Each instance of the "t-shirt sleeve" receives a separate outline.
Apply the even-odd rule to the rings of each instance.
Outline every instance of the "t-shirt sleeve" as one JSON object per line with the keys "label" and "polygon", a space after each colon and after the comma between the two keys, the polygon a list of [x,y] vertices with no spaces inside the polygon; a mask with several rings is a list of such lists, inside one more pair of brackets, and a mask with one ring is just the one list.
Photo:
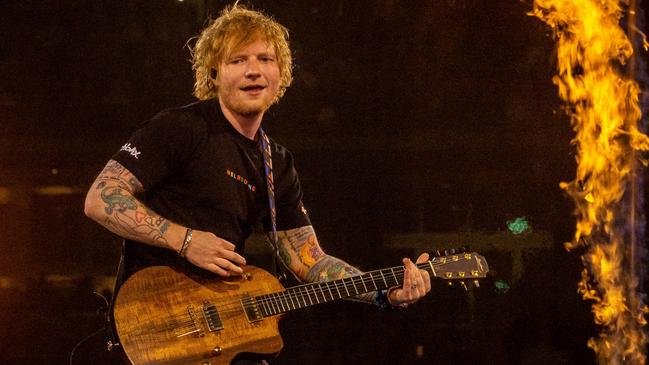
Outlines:
{"label": "t-shirt sleeve", "polygon": [[120,163],[134,175],[142,184],[145,192],[155,186],[171,174],[180,170],[193,152],[198,141],[198,126],[194,123],[190,123],[188,117],[185,113],[171,110],[162,112],[151,119],[141,123],[126,143],[113,155],[112,159]]}
{"label": "t-shirt sleeve", "polygon": [[[280,151],[276,151],[284,154],[286,162],[282,170],[274,173],[280,184],[276,183],[278,190],[276,193],[277,230],[287,230],[312,224],[302,201],[303,194],[298,175],[293,162],[293,156],[286,150]],[[269,231],[271,227],[267,227]]]}

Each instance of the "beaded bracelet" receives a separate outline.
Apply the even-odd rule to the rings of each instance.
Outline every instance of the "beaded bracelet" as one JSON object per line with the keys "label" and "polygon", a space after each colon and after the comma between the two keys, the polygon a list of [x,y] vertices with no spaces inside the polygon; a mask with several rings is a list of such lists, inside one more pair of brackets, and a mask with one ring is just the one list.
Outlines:
{"label": "beaded bracelet", "polygon": [[181,257],[185,257],[186,252],[192,239],[192,234],[193,230],[190,228],[188,228],[182,245],[179,251],[178,250],[178,255]]}

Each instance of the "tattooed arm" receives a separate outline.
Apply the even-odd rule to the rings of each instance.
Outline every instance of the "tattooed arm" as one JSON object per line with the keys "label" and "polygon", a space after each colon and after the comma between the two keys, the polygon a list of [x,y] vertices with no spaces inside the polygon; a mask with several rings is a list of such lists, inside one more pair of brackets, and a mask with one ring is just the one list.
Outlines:
{"label": "tattooed arm", "polygon": [[[284,231],[278,231],[279,252],[286,266],[301,280],[305,282],[314,282],[338,279],[362,274],[360,270],[337,258],[324,253],[317,240],[313,227],[309,225]],[[403,287],[388,291],[388,301],[395,306],[414,302],[430,291],[430,276],[425,270],[420,270],[407,258],[402,260],[406,268],[404,275]],[[376,292],[370,292],[351,298],[351,300],[374,303]],[[423,254],[417,259],[417,263],[424,262],[429,259],[428,254]]]}
{"label": "tattooed arm", "polygon": [[[187,228],[173,222],[159,215],[134,197],[143,191],[143,186],[136,177],[117,161],[110,160],[93,184],[87,194],[84,209],[86,215],[119,236],[147,244],[169,249],[178,252],[184,240]],[[228,276],[232,274],[240,274],[243,270],[237,265],[245,265],[245,259],[234,251],[235,246],[231,243],[220,238],[209,232],[194,230],[192,240],[185,254],[186,259],[197,266],[223,276]]]}

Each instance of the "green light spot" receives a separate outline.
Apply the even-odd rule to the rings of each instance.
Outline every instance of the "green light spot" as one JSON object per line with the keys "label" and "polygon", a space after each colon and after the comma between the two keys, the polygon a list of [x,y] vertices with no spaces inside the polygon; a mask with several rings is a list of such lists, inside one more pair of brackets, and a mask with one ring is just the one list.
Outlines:
{"label": "green light spot", "polygon": [[514,234],[521,234],[529,230],[530,229],[530,225],[529,224],[524,217],[520,217],[513,220],[507,221],[507,228]]}
{"label": "green light spot", "polygon": [[496,292],[501,293],[506,293],[510,288],[510,286],[505,282],[501,280],[499,280],[494,283],[496,290]]}

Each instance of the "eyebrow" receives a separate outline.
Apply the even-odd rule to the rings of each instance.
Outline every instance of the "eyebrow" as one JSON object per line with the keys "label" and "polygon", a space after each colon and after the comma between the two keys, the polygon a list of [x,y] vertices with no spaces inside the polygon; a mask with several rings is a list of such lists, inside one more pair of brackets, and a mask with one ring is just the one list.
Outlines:
{"label": "eyebrow", "polygon": [[[260,55],[277,57],[276,53],[274,50],[270,49],[269,50],[265,50],[254,55],[260,56],[258,55]],[[236,51],[238,52],[233,52],[227,59],[237,58],[238,57],[247,56],[248,54],[244,52],[240,51]]]}

